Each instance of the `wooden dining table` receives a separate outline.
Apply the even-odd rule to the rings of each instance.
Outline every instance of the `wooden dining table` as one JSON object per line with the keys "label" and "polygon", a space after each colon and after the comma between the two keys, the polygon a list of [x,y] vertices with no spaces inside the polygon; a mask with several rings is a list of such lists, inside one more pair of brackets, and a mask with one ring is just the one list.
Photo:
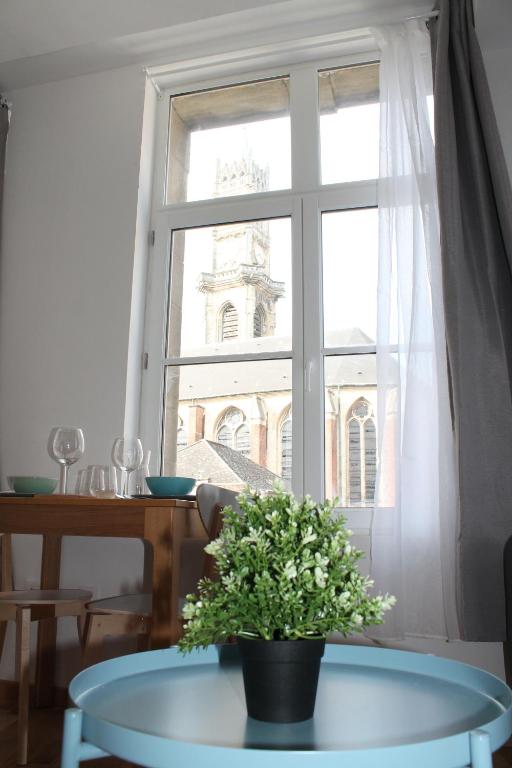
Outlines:
{"label": "wooden dining table", "polygon": [[[0,533],[17,534],[38,534],[43,536],[40,589],[57,589],[60,585],[61,542],[63,536],[134,538],[146,541],[152,548],[151,578],[153,599],[150,644],[154,650],[175,644],[180,637],[179,594],[182,549],[186,541],[206,542],[208,537],[194,501],[162,498],[110,499],[65,495],[36,495],[31,497],[0,496]],[[52,704],[56,653],[56,620],[39,621],[37,649],[36,680],[36,706],[47,706]],[[0,583],[2,590],[12,589],[10,569],[4,561],[0,573]]]}

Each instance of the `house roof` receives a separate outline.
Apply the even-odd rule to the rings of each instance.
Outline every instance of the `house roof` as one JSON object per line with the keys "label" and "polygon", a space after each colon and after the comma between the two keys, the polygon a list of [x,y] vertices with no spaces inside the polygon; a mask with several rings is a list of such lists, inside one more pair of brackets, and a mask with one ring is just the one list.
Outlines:
{"label": "house roof", "polygon": [[276,474],[245,457],[239,452],[219,443],[205,439],[202,439],[178,451],[177,456],[177,474],[196,478],[200,481],[206,481],[233,490],[240,490],[248,485],[261,490],[271,490],[275,481],[279,479]]}

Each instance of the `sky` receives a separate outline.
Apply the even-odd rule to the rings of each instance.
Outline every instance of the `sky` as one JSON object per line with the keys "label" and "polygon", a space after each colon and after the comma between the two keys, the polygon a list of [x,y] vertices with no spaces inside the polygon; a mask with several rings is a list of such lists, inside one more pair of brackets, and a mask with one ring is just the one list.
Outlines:
{"label": "sky", "polygon": [[[326,332],[357,326],[374,340],[376,324],[377,214],[374,209],[327,213],[322,216],[322,253],[324,269],[324,327]],[[290,188],[290,119],[286,117],[246,124],[196,131],[191,136],[190,166],[187,196],[188,200],[211,199],[214,190],[217,161],[229,162],[250,154],[258,165],[269,168],[269,190]],[[333,183],[378,177],[378,136],[379,108],[378,103],[341,109],[334,113],[320,116],[322,170],[322,183]],[[204,296],[196,288],[199,273],[211,271],[213,246],[212,227],[186,231],[182,335],[182,354],[186,354],[186,349],[203,345],[205,341],[204,316]],[[291,336],[291,223],[288,218],[269,221],[270,247],[270,277],[285,283],[285,295],[278,300],[275,336]]]}

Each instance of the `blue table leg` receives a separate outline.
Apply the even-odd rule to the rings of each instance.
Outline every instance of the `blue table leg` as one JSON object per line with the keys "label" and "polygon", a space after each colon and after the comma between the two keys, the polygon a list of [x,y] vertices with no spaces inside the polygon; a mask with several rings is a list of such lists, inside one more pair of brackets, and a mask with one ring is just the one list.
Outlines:
{"label": "blue table leg", "polygon": [[61,760],[61,768],[78,768],[80,761],[85,760],[89,760],[109,756],[106,752],[91,744],[81,741],[82,727],[82,711],[77,708],[72,708],[65,711],[62,749]]}
{"label": "blue table leg", "polygon": [[489,734],[481,730],[475,730],[470,733],[470,736],[471,768],[492,768],[492,755]]}
{"label": "blue table leg", "polygon": [[81,739],[82,717],[82,710],[75,708],[65,710],[64,723],[64,727],[61,760],[61,768],[78,768],[79,762],[79,755]]}

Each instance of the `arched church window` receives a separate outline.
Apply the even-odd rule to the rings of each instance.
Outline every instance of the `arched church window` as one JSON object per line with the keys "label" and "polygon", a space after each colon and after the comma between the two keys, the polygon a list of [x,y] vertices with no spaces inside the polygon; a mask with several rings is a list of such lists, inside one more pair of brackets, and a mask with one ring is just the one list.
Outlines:
{"label": "arched church window", "polygon": [[355,402],[350,410],[347,423],[348,457],[348,491],[349,503],[360,504],[368,504],[373,503],[375,491],[376,467],[376,428],[371,405],[366,399],[361,398]]}
{"label": "arched church window", "polygon": [[220,329],[221,331],[221,341],[238,338],[238,316],[236,310],[232,303],[227,303],[222,310]]}
{"label": "arched church window", "polygon": [[265,311],[260,304],[256,309],[254,314],[253,323],[253,335],[255,338],[262,337],[267,335],[266,320],[266,316]]}
{"label": "arched church window", "polygon": [[232,431],[230,427],[226,425],[222,425],[218,430],[217,435],[217,442],[223,445],[230,447],[232,442]]}
{"label": "arched church window", "polygon": [[235,449],[243,455],[248,458],[250,458],[250,431],[248,426],[245,422],[235,431]]}
{"label": "arched church window", "polygon": [[238,451],[248,458],[250,455],[250,430],[242,411],[236,408],[229,408],[224,414],[218,424],[216,434],[217,442]]}
{"label": "arched church window", "polygon": [[361,501],[361,443],[360,424],[358,419],[352,418],[348,424],[348,450],[349,472],[349,493],[350,503],[357,503]]}
{"label": "arched church window", "polygon": [[281,458],[281,476],[284,481],[291,482],[292,474],[292,426],[291,411],[289,411],[281,426],[280,442]]}
{"label": "arched church window", "polygon": [[367,501],[373,501],[375,494],[376,470],[376,432],[374,420],[369,417],[364,423],[365,464],[365,497]]}

